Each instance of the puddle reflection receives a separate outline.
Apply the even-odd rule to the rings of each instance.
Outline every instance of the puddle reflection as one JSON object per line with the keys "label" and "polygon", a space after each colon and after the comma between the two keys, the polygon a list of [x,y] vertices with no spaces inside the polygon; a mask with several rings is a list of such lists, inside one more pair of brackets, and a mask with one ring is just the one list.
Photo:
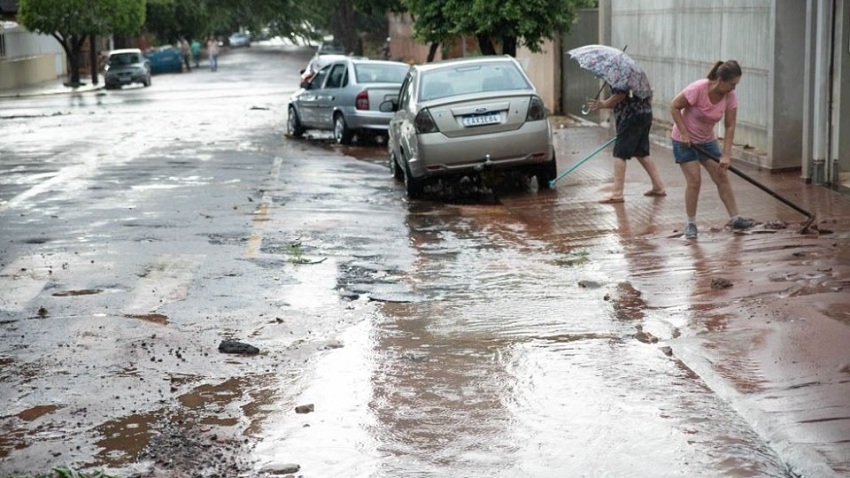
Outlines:
{"label": "puddle reflection", "polygon": [[[403,281],[421,300],[412,303],[381,303],[374,317],[343,333],[344,347],[326,352],[298,397],[299,403],[314,403],[316,412],[302,416],[286,409],[274,421],[273,433],[257,450],[264,463],[298,461],[305,476],[394,477],[402,476],[549,477],[578,476],[785,476],[783,465],[745,422],[685,366],[664,354],[642,327],[653,323],[651,300],[640,295],[641,282],[659,274],[657,239],[650,223],[636,236],[623,208],[617,211],[620,234],[610,242],[552,236],[549,227],[532,226],[503,206],[411,203],[407,220],[411,258]],[[685,277],[668,300],[680,301],[690,293],[688,280],[705,280],[704,265],[692,257],[683,260],[674,273]],[[579,247],[587,251],[587,261],[566,266],[552,257]],[[581,286],[594,281],[600,286],[591,288]]]}

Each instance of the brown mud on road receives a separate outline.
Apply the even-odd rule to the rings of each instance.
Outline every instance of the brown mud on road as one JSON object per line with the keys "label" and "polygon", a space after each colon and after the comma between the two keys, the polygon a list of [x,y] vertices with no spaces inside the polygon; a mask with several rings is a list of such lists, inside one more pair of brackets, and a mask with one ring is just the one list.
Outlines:
{"label": "brown mud on road", "polygon": [[[847,224],[819,223],[820,231],[801,236],[794,227],[758,226],[740,235],[723,231],[702,235],[699,241],[687,242],[665,238],[654,242],[666,252],[653,259],[631,258],[638,271],[643,261],[647,274],[639,279],[640,301],[669,315],[664,326],[652,330],[690,368],[768,440],[793,470],[817,471],[816,477],[850,473],[850,458],[846,444],[850,436],[850,316],[850,242],[847,233]],[[658,261],[655,273],[648,261]],[[634,302],[634,292],[624,300]]]}
{"label": "brown mud on road", "polygon": [[[123,210],[99,232],[108,245],[88,249],[76,243],[44,241],[37,252],[8,259],[0,276],[21,297],[36,297],[27,307],[1,316],[5,349],[0,354],[0,391],[9,408],[0,412],[0,470],[41,471],[55,464],[116,468],[138,477],[258,477],[297,472],[318,478],[320,466],[398,466],[382,476],[409,476],[432,468],[443,472],[467,465],[467,476],[496,476],[515,466],[549,466],[547,476],[562,476],[557,466],[591,456],[632,471],[634,456],[607,456],[610,445],[664,462],[671,469],[744,476],[780,469],[850,473],[850,367],[849,344],[850,222],[847,198],[812,191],[806,199],[824,218],[812,234],[797,234],[792,213],[742,188],[738,197],[749,215],[766,222],[740,235],[722,228],[727,219],[707,189],[700,206],[701,234],[696,242],[681,239],[681,175],[660,147],[656,156],[669,189],[667,198],[645,198],[640,168],[629,167],[626,203],[610,206],[596,203],[609,186],[610,163],[600,158],[564,179],[554,191],[519,190],[489,200],[445,202],[438,196],[410,203],[382,165],[381,147],[338,148],[317,142],[282,142],[277,134],[263,138],[257,152],[198,162],[209,169],[171,172],[190,176],[176,191],[210,201],[200,210],[174,207],[173,193],[143,196],[129,220]],[[557,123],[560,171],[600,144],[604,131]],[[225,340],[256,346],[259,354],[224,354],[217,348]],[[596,448],[567,457],[562,450],[595,440]],[[337,408],[300,400],[312,393],[324,400],[338,399]],[[7,222],[26,231],[26,216],[15,214]],[[59,229],[54,237],[80,235]],[[275,438],[274,420],[284,430]]]}

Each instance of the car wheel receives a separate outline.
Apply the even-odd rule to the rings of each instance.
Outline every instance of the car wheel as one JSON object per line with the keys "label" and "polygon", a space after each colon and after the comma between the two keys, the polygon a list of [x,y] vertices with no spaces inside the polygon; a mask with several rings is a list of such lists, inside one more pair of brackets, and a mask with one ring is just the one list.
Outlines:
{"label": "car wheel", "polygon": [[152,82],[151,78],[149,77],[148,76],[146,80],[143,84],[144,87],[147,87],[151,86]]}
{"label": "car wheel", "polygon": [[305,131],[301,123],[295,108],[291,105],[288,110],[287,128],[287,132],[289,136],[296,138],[301,138]]}
{"label": "car wheel", "polygon": [[392,151],[390,151],[389,158],[389,165],[391,173],[393,178],[400,181],[404,179],[404,173],[401,167],[398,162],[396,154]]}
{"label": "car wheel", "polygon": [[337,113],[334,117],[334,138],[337,144],[341,144],[346,145],[350,144],[353,134],[351,130],[349,129],[343,116],[341,113]]}
{"label": "car wheel", "polygon": [[424,192],[424,181],[413,177],[406,160],[402,157],[402,161],[404,169],[404,182],[407,195],[409,199],[417,199],[421,198]]}
{"label": "car wheel", "polygon": [[551,161],[540,166],[536,171],[536,175],[538,186],[538,190],[545,190],[551,188],[550,182],[555,180],[557,176],[557,167],[555,154],[554,151]]}

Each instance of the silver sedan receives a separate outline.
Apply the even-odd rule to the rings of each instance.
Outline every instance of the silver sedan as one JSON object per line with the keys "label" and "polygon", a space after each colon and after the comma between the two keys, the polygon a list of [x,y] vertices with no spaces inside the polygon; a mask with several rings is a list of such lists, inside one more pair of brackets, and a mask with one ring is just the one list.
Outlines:
{"label": "silver sedan", "polygon": [[313,77],[291,96],[288,109],[287,131],[290,136],[298,138],[310,129],[332,131],[336,143],[349,144],[355,136],[386,136],[389,122],[393,113],[379,110],[381,104],[397,97],[402,82],[410,67],[403,62],[373,60],[358,58],[344,57],[335,60],[318,71]]}
{"label": "silver sedan", "polygon": [[414,198],[422,195],[427,180],[439,177],[476,174],[486,169],[514,170],[536,177],[539,189],[548,189],[557,174],[551,127],[542,99],[518,62],[510,57],[493,56],[454,60],[412,66],[402,85],[398,100],[382,104],[382,109],[394,111],[389,130],[388,146],[390,166],[396,179],[404,180],[408,196]]}

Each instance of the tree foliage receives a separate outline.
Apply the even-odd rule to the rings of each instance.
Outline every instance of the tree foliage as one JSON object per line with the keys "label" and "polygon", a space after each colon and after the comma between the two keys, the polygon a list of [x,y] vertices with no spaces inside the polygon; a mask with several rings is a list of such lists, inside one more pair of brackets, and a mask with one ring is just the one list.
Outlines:
{"label": "tree foliage", "polygon": [[430,43],[448,43],[461,36],[469,36],[477,38],[483,54],[496,54],[496,45],[500,45],[504,54],[515,55],[517,46],[524,46],[535,52],[539,51],[544,41],[555,37],[562,32],[568,32],[576,17],[577,9],[596,5],[594,0],[403,0],[404,6],[414,19],[415,36],[420,41]]}
{"label": "tree foliage", "polygon": [[184,0],[147,0],[146,21],[143,29],[154,36],[156,43],[175,43],[179,37],[193,38],[200,39],[210,34],[208,27],[210,20],[209,14],[204,2]]}
{"label": "tree foliage", "polygon": [[82,45],[87,38],[114,33],[125,33],[130,34],[138,32],[145,20],[145,0],[20,0],[18,8],[18,20],[28,29],[35,32],[52,35],[59,41],[68,56],[71,73],[70,83],[77,86],[80,82],[79,69]]}

